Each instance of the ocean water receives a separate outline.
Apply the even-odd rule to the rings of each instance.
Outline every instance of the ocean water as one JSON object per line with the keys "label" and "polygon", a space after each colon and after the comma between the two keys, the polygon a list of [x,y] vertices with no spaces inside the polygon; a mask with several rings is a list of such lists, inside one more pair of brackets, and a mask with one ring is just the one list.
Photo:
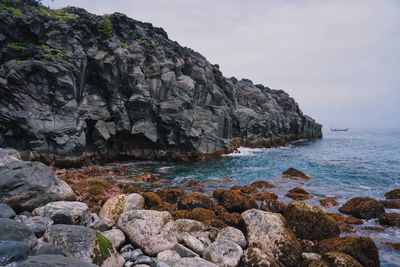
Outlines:
{"label": "ocean water", "polygon": [[[340,205],[352,197],[359,196],[368,196],[383,199],[385,192],[400,186],[400,129],[351,129],[347,132],[324,132],[324,139],[312,141],[297,142],[285,147],[265,149],[258,149],[240,148],[238,153],[227,155],[219,159],[206,162],[181,164],[146,162],[133,163],[133,168],[137,171],[157,171],[161,178],[168,179],[171,183],[182,184],[189,179],[194,178],[210,182],[223,177],[230,177],[236,179],[230,184],[216,184],[217,187],[228,186],[235,184],[247,184],[260,179],[269,181],[278,186],[272,190],[282,196],[289,190],[296,186],[301,186],[314,196],[309,202],[318,205],[318,199],[327,196],[337,197]],[[400,266],[400,252],[393,250],[386,246],[384,242],[400,242],[400,229],[389,227],[382,233],[362,230],[358,227],[357,235],[368,235],[373,237],[379,247],[382,266]],[[280,177],[281,173],[289,167],[294,167],[303,171],[312,176],[309,181],[295,180]],[[376,220],[369,220],[364,225],[378,225]],[[280,201],[290,201],[284,197],[280,197]],[[337,207],[328,209],[328,211],[336,211]]]}

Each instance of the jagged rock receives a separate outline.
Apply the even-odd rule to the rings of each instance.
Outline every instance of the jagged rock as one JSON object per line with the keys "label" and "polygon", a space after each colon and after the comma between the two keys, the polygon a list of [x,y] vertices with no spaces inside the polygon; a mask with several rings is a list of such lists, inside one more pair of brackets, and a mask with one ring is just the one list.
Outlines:
{"label": "jagged rock", "polygon": [[329,252],[341,252],[349,255],[352,257],[364,266],[379,267],[380,265],[378,248],[376,246],[373,240],[369,237],[352,237],[340,237],[332,238],[320,241],[317,248],[320,253],[323,254]]}
{"label": "jagged rock", "polygon": [[231,227],[226,227],[222,229],[221,229],[217,237],[217,239],[224,239],[229,240],[237,244],[242,248],[244,248],[247,246],[247,242],[245,237],[243,233],[239,230],[237,228]]}
{"label": "jagged rock", "polygon": [[67,224],[84,225],[88,225],[91,220],[91,216],[90,211],[88,207],[85,203],[74,201],[58,201],[56,202],[52,202],[47,204],[43,207],[38,208],[33,211],[32,214],[37,216],[41,216],[49,218],[53,220],[55,224]]}
{"label": "jagged rock", "polygon": [[18,161],[21,159],[20,154],[14,149],[10,149],[0,148],[0,166],[3,166],[11,162]]}
{"label": "jagged rock", "polygon": [[122,246],[120,245],[123,245],[125,241],[125,236],[123,232],[121,230],[117,229],[113,229],[106,231],[102,232],[102,233],[113,245],[113,247],[118,248]]}
{"label": "jagged rock", "polygon": [[39,216],[35,216],[31,217],[23,215],[19,215],[14,219],[24,224],[30,229],[33,231],[37,238],[38,238],[42,237],[48,228],[54,223],[52,219],[44,217]]}
{"label": "jagged rock", "polygon": [[[81,9],[69,7],[63,10],[65,16],[46,10],[45,15],[37,11],[31,1],[10,1],[8,5],[23,9],[21,16],[15,17],[3,11],[0,31],[5,37],[0,51],[1,58],[0,145],[33,152],[31,157],[66,166],[76,165],[91,159],[111,159],[120,156],[151,159],[182,160],[202,159],[232,151],[239,146],[275,146],[303,138],[318,138],[322,136],[321,126],[302,113],[294,99],[282,90],[273,90],[245,79],[225,78],[217,66],[210,63],[200,54],[171,40],[163,29],[131,19],[119,13],[102,17],[91,14]],[[11,43],[19,43],[23,53],[12,49]]]}
{"label": "jagged rock", "polygon": [[53,201],[72,199],[74,196],[72,189],[63,181],[57,178],[45,164],[38,162],[33,162],[15,161],[1,167],[0,170],[0,201],[9,205],[15,210],[18,211],[29,210],[29,211]]}
{"label": "jagged rock", "polygon": [[57,267],[96,267],[97,265],[81,261],[72,258],[61,256],[63,255],[39,255],[35,256],[31,256],[26,260],[22,262],[18,263],[16,267],[44,267],[48,266]]}
{"label": "jagged rock", "polygon": [[237,244],[229,240],[223,239],[221,238],[212,243],[208,247],[204,252],[204,259],[213,262],[219,266],[234,267],[238,266],[241,258],[243,254],[242,248]]}
{"label": "jagged rock", "polygon": [[161,252],[157,255],[157,259],[171,266],[173,266],[181,260],[181,257],[176,251],[172,250],[166,250]]}
{"label": "jagged rock", "polygon": [[110,225],[115,225],[120,215],[125,212],[131,210],[136,210],[144,208],[145,200],[140,194],[134,193],[127,195],[120,195],[110,198],[105,202],[100,211],[99,216],[102,219],[106,220]]}
{"label": "jagged rock", "polygon": [[148,210],[132,210],[122,214],[118,220],[117,227],[124,232],[131,242],[142,249],[145,254],[153,256],[157,255],[160,252],[174,247],[177,242],[176,237],[170,233],[170,229],[172,221],[171,215],[167,212],[163,212]]}
{"label": "jagged rock", "polygon": [[25,243],[30,247],[28,248],[33,248],[36,244],[37,243],[37,239],[31,229],[30,229],[25,225],[24,224],[14,220],[8,219],[1,219],[0,217],[0,240],[11,241],[20,241]]}
{"label": "jagged rock", "polygon": [[255,209],[254,209],[243,212],[241,216],[246,230],[246,234],[249,247],[255,247],[260,248],[262,252],[273,256],[277,262],[287,266],[297,266],[298,263],[301,257],[301,246],[294,234],[288,227],[286,221],[282,215],[275,213],[266,212]]}
{"label": "jagged rock", "polygon": [[385,193],[385,197],[388,199],[400,199],[400,188],[395,188],[397,189],[394,189]]}
{"label": "jagged rock", "polygon": [[283,178],[284,177],[287,178],[299,178],[308,180],[312,177],[308,175],[301,171],[291,167],[282,173]]}
{"label": "jagged rock", "polygon": [[172,267],[215,267],[219,266],[215,264],[205,260],[198,257],[186,257],[184,258],[183,258],[177,263]]}
{"label": "jagged rock", "polygon": [[12,208],[8,205],[3,203],[0,203],[0,218],[2,218],[13,219],[16,215],[16,214]]}
{"label": "jagged rock", "polygon": [[388,213],[383,213],[379,218],[379,223],[382,225],[394,226],[400,228],[400,213],[390,212]]}
{"label": "jagged rock", "polygon": [[303,202],[291,202],[287,207],[285,211],[284,216],[286,220],[289,224],[296,236],[301,239],[320,240],[339,236],[340,230],[336,223],[334,219],[328,215],[320,208]]}
{"label": "jagged rock", "polygon": [[12,262],[17,261],[21,261],[27,258],[28,256],[29,250],[29,246],[24,242],[16,241],[0,240],[0,266],[4,266]]}
{"label": "jagged rock", "polygon": [[243,267],[280,267],[280,266],[273,257],[263,252],[260,249],[252,247],[245,250],[243,256],[242,261]]}
{"label": "jagged rock", "polygon": [[66,255],[75,259],[90,263],[101,265],[109,258],[113,255],[113,250],[112,243],[105,237],[101,233],[89,228],[83,226],[58,224],[50,227],[46,232],[44,236],[44,240],[54,245]]}
{"label": "jagged rock", "polygon": [[379,216],[385,212],[385,210],[383,204],[377,200],[374,199],[369,197],[355,197],[346,202],[343,206],[339,208],[339,211],[345,214],[348,214],[361,219],[370,219],[379,217]]}

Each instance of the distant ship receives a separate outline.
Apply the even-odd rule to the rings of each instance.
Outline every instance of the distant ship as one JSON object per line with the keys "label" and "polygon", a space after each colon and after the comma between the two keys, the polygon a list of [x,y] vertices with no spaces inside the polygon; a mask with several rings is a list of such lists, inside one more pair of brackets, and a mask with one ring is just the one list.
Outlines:
{"label": "distant ship", "polygon": [[332,128],[329,130],[334,131],[347,131],[350,129],[348,128]]}

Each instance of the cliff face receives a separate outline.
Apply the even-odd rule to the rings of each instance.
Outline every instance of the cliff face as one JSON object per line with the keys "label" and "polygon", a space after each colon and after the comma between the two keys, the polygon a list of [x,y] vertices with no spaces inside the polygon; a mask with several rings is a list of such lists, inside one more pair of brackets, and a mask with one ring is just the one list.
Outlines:
{"label": "cliff face", "polygon": [[79,163],[88,158],[109,159],[122,156],[151,159],[196,160],[231,151],[239,145],[262,146],[271,146],[302,138],[309,139],[322,137],[321,126],[301,112],[296,102],[285,92],[254,84],[250,81],[224,77],[216,64],[212,65],[200,54],[169,39],[165,30],[129,18],[119,13],[103,16],[97,16],[78,8],[51,10],[27,0],[12,1],[0,0],[0,146],[16,148],[21,151],[31,151],[31,157],[63,164]]}

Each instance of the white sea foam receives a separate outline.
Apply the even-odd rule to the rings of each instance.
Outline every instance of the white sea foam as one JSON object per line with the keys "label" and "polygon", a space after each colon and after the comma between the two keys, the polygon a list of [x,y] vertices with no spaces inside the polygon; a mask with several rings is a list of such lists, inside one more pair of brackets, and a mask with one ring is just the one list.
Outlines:
{"label": "white sea foam", "polygon": [[245,156],[253,156],[257,154],[261,153],[265,150],[264,149],[256,148],[240,147],[234,152],[229,154],[223,155],[226,156],[236,157]]}

